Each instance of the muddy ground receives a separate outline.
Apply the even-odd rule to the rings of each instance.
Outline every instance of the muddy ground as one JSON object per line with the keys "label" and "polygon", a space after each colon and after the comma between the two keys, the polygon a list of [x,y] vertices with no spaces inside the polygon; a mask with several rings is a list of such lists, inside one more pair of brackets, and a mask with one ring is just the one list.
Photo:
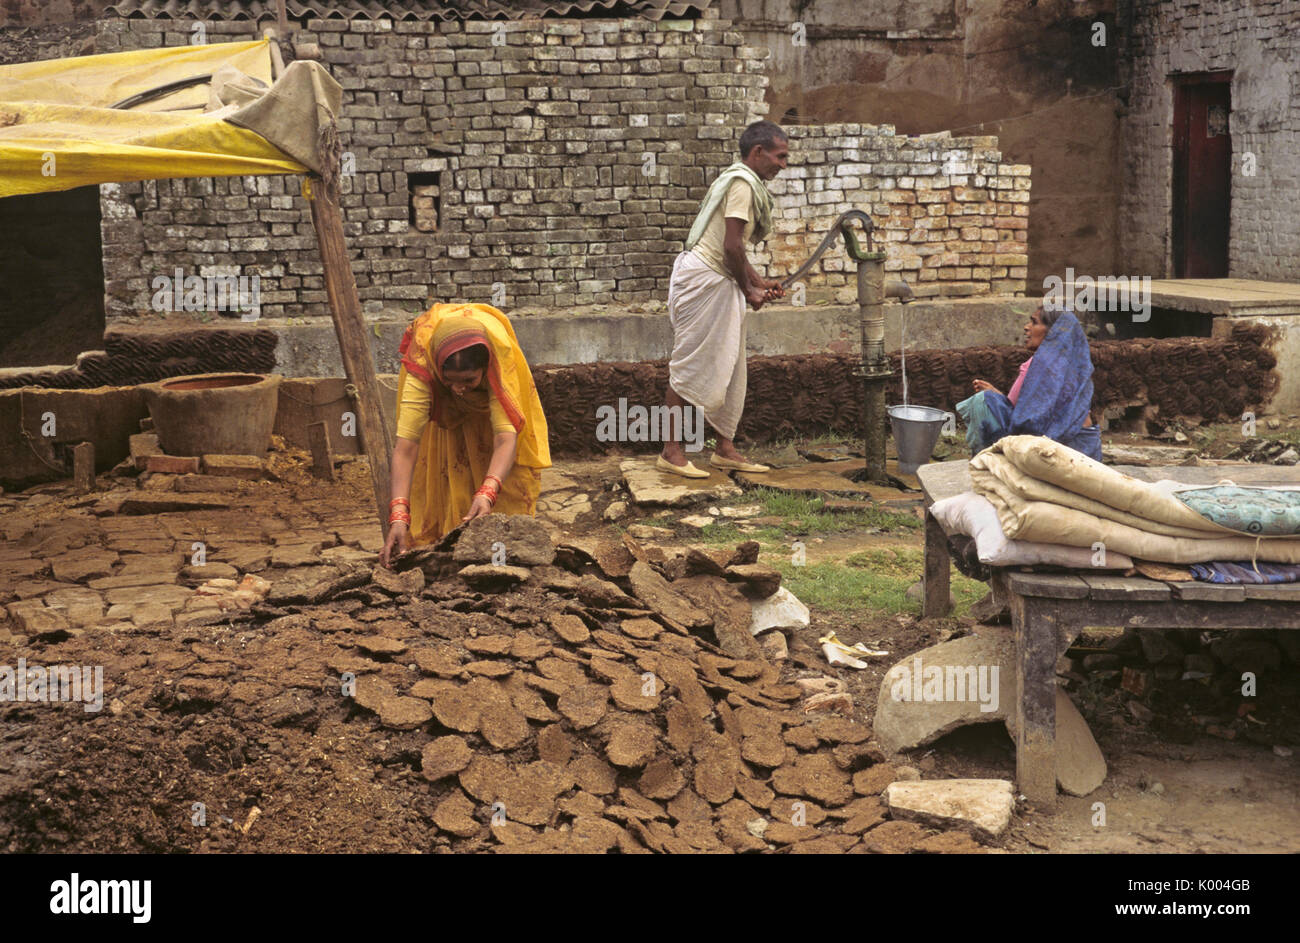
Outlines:
{"label": "muddy ground", "polygon": [[[546,591],[475,591],[435,567],[421,587],[352,582],[321,603],[305,599],[300,588],[369,565],[379,545],[364,462],[342,462],[338,484],[311,479],[303,455],[280,451],[270,463],[277,480],[222,482],[200,496],[224,507],[128,515],[115,504],[129,486],[136,496],[184,497],[175,479],[100,481],[100,491],[78,498],[65,483],[0,497],[1,567],[6,603],[46,602],[0,625],[0,665],[103,665],[104,707],[94,714],[75,704],[0,704],[0,847],[8,851],[746,851],[1279,852],[1300,850],[1296,747],[1300,745],[1300,682],[1290,664],[1267,678],[1246,718],[1241,698],[1193,681],[1160,682],[1136,716],[1116,688],[1090,684],[1073,693],[1110,765],[1104,786],[1086,798],[1063,796],[1055,816],[1021,807],[1004,839],[984,847],[963,835],[887,821],[872,790],[906,764],[926,778],[1014,778],[1014,747],[1000,724],[967,728],[899,758],[872,755],[867,740],[880,680],[893,657],[860,673],[820,664],[817,639],[829,630],[902,656],[971,629],[970,618],[923,621],[908,613],[813,611],[812,625],[790,637],[790,657],[771,678],[685,634],[629,635],[637,601],[595,603],[575,593],[558,566]],[[561,685],[618,679],[616,659],[663,659],[668,651],[692,661],[712,702],[706,726],[689,735],[666,706],[615,701],[597,721],[573,720]],[[618,499],[618,458],[558,462],[549,508],[561,535],[613,539],[647,513],[635,507],[614,523],[603,514]],[[193,585],[218,572],[186,569],[197,541],[223,575],[256,573],[277,587],[251,610],[220,621],[192,607]],[[429,714],[418,697],[453,678],[504,686],[518,711],[504,707],[500,730]],[[852,718],[795,717],[791,681],[816,674],[842,678],[853,696]],[[492,756],[508,756],[519,770],[513,799],[551,789],[553,806],[493,825]],[[882,547],[920,548],[920,533],[840,535],[809,544],[810,563]],[[640,766],[604,762],[616,735],[628,750],[647,726],[671,760],[653,778]],[[558,633],[555,610],[578,605],[595,640],[572,642]],[[668,555],[699,540],[683,526],[673,536],[640,543]],[[1232,450],[1232,429],[1217,428],[1194,439],[1209,454]],[[808,802],[812,822],[786,826],[791,799]],[[517,699],[507,670],[543,685]],[[757,815],[779,826],[761,839],[745,826]],[[581,664],[589,679],[575,679],[543,659]],[[361,695],[339,696],[344,672],[354,672]],[[751,759],[762,747],[784,752],[767,768]],[[728,737],[746,751],[744,763],[729,754]],[[786,747],[767,736],[775,717]],[[780,785],[795,769],[809,784]],[[667,783],[674,763],[688,784]]]}

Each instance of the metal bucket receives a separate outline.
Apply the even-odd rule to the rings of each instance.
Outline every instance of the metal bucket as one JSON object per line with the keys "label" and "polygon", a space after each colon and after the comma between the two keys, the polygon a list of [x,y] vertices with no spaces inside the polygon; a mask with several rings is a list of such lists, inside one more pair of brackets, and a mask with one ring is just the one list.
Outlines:
{"label": "metal bucket", "polygon": [[914,474],[921,465],[928,463],[948,415],[943,411],[929,407],[910,405],[896,405],[888,408],[892,433],[896,444],[900,473]]}

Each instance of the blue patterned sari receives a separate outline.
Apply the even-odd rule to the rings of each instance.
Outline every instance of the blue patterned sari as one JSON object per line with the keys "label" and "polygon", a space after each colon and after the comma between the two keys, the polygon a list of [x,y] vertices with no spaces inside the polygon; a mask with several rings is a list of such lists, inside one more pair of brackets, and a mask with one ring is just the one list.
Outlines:
{"label": "blue patterned sari", "polygon": [[966,440],[974,455],[1006,435],[1031,435],[1046,436],[1096,460],[1101,461],[1100,435],[1097,426],[1084,427],[1093,396],[1091,355],[1084,330],[1072,312],[1064,311],[1059,316],[1034,354],[1015,405],[1002,393],[983,391],[957,404],[957,410],[967,427]]}

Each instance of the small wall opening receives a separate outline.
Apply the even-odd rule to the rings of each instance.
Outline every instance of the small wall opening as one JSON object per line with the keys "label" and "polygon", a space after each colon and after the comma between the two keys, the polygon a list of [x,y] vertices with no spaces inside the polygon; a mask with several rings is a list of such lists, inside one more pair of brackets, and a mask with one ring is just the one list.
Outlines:
{"label": "small wall opening", "polygon": [[420,232],[437,232],[441,215],[441,192],[439,172],[412,172],[407,177],[409,200],[409,222],[412,228]]}
{"label": "small wall opening", "polygon": [[74,363],[80,352],[102,349],[105,323],[103,270],[98,186],[89,186],[51,193],[14,196],[0,200],[0,367],[38,366]]}

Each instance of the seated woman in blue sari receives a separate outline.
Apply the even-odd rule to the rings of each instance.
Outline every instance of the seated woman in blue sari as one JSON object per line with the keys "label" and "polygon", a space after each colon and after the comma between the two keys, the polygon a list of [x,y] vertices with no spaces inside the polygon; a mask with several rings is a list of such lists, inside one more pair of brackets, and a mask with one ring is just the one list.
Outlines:
{"label": "seated woman in blue sari", "polygon": [[1101,457],[1099,429],[1092,424],[1089,412],[1094,390],[1092,380],[1093,367],[1085,331],[1070,310],[1046,310],[1040,305],[1025,328],[1025,343],[1032,356],[1022,365],[1017,380],[1006,396],[983,379],[974,380],[975,395],[957,404],[957,409],[967,427],[966,441],[974,455],[1006,435],[1043,435],[1099,461]]}

